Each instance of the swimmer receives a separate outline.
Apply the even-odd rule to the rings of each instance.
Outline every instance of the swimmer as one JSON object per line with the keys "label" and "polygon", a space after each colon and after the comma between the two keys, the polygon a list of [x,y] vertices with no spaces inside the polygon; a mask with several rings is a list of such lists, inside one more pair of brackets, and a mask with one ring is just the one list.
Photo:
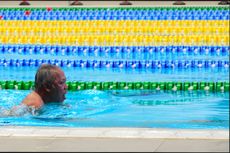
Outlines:
{"label": "swimmer", "polygon": [[51,102],[58,102],[62,103],[65,99],[65,95],[67,92],[66,77],[64,73],[58,66],[49,64],[42,64],[38,69],[35,76],[35,89],[25,97],[22,101],[20,105],[16,106],[13,107],[8,113],[8,115],[21,115],[29,111],[33,114],[38,110],[44,105]]}

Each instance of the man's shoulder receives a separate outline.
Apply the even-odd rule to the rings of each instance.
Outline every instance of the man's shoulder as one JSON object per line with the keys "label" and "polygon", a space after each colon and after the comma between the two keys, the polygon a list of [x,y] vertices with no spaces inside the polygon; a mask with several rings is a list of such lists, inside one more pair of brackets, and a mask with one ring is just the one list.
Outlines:
{"label": "man's shoulder", "polygon": [[26,99],[23,99],[22,103],[27,105],[28,106],[33,106],[37,108],[40,108],[43,104],[43,102],[41,98],[36,92],[33,91],[24,98]]}

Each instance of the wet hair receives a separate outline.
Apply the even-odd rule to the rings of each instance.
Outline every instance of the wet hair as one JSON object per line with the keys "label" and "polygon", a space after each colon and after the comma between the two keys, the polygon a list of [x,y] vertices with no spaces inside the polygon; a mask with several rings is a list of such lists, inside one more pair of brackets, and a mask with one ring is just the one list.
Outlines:
{"label": "wet hair", "polygon": [[40,91],[44,91],[45,88],[51,89],[52,85],[56,79],[56,77],[54,77],[58,74],[57,70],[59,70],[59,67],[55,65],[47,64],[42,64],[38,69],[35,76],[35,91],[42,92]]}

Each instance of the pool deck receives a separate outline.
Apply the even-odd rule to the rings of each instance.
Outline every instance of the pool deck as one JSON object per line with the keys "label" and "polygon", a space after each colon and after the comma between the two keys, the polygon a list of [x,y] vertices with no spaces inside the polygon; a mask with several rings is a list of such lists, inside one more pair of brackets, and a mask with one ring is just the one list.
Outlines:
{"label": "pool deck", "polygon": [[89,152],[145,152],[165,152],[169,151],[178,152],[185,152],[189,151],[194,152],[229,152],[229,130],[205,130],[171,129],[140,128],[72,128],[50,127],[35,127],[3,126],[0,129],[0,151],[63,151],[70,152],[74,151]]}

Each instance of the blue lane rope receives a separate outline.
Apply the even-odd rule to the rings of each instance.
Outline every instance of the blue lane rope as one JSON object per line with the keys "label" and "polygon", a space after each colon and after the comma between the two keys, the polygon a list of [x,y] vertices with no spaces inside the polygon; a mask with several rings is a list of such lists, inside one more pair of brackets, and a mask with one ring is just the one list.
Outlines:
{"label": "blue lane rope", "polygon": [[87,9],[79,10],[71,10],[65,9],[67,10],[54,10],[50,11],[44,10],[31,10],[31,15],[26,15],[25,12],[27,10],[0,10],[0,16],[2,16],[2,20],[229,20],[229,10],[225,9],[226,10],[212,10],[214,9],[206,10],[208,9],[200,10],[159,10],[153,9],[145,10],[138,9],[140,10],[115,10],[111,9],[103,10],[91,10]]}
{"label": "blue lane rope", "polygon": [[165,68],[229,68],[229,59],[228,61],[224,60],[167,60],[163,61],[157,60],[144,60],[142,61],[138,60],[132,61],[134,60],[119,60],[115,61],[109,60],[71,60],[61,59],[63,60],[55,59],[0,59],[0,66],[18,66],[16,67],[23,66],[38,66],[44,63],[48,63],[56,65],[63,67],[72,67],[93,68],[123,68],[144,69]]}
{"label": "blue lane rope", "polygon": [[119,53],[121,57],[130,56],[134,57],[135,58],[138,54],[142,54],[142,55],[147,57],[157,55],[161,57],[164,56],[175,56],[175,57],[187,55],[188,56],[224,56],[228,57],[229,55],[230,50],[230,46],[62,46],[40,45],[35,45],[21,44],[19,45],[0,45],[0,54],[11,54],[34,55],[42,55],[46,54],[55,55],[66,55],[64,56],[72,55],[77,56],[86,55],[103,57],[107,56],[112,57],[116,54]]}

